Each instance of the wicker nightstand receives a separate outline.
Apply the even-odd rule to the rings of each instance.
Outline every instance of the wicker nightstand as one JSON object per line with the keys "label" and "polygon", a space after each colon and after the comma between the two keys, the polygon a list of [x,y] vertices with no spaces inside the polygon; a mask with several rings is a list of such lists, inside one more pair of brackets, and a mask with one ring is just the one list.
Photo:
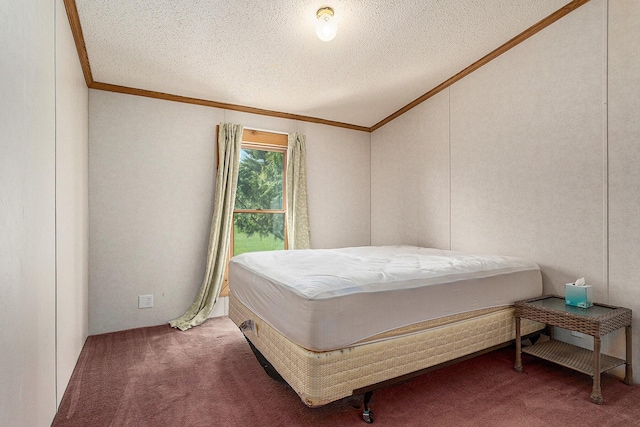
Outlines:
{"label": "wicker nightstand", "polygon": [[[590,400],[598,405],[603,403],[600,382],[601,373],[621,365],[626,365],[624,382],[629,385],[633,384],[632,373],[632,338],[631,323],[632,313],[630,309],[600,304],[596,304],[589,308],[579,308],[565,305],[565,298],[553,294],[541,297],[515,302],[516,336],[516,361],[514,369],[518,372],[523,372],[521,352],[533,355],[589,375],[593,377],[593,387]],[[520,327],[521,317],[548,324],[552,340],[538,343],[532,346],[522,348]],[[625,326],[626,340],[626,360],[600,354],[601,342],[601,337],[613,331]],[[589,350],[553,339],[553,326],[559,327],[593,336],[594,340],[594,351]]]}

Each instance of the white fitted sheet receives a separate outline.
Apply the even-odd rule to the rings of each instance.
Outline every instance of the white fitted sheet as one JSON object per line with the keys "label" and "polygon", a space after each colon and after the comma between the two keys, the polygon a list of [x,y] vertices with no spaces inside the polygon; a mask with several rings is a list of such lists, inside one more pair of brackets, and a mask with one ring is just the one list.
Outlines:
{"label": "white fitted sheet", "polygon": [[516,301],[542,295],[542,284],[539,266],[529,261],[512,257],[480,255],[409,246],[378,246],[349,248],[248,253],[232,258],[229,267],[230,292],[241,302],[272,327],[293,342],[309,350],[326,351],[348,347],[377,334],[435,318],[487,308],[511,305]]}

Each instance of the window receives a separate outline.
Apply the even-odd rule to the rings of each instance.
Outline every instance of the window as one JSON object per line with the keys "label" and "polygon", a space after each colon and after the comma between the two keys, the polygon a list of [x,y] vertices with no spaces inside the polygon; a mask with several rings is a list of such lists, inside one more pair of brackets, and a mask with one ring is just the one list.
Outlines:
{"label": "window", "polygon": [[[286,161],[288,138],[287,134],[281,134],[245,129],[243,135],[233,222],[234,226],[231,232],[230,241],[229,259],[233,256],[248,252],[276,250],[287,249],[286,200]],[[225,280],[221,295],[228,295],[228,280]]]}

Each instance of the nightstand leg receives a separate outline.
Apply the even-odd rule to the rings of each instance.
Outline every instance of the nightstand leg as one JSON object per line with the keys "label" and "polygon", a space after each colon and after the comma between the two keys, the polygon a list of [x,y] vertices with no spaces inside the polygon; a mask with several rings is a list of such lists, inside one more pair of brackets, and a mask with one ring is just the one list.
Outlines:
{"label": "nightstand leg", "polygon": [[632,355],[632,330],[631,326],[625,326],[626,342],[626,365],[624,383],[628,385],[633,385]]}
{"label": "nightstand leg", "polygon": [[521,320],[520,316],[515,318],[516,326],[516,362],[514,368],[515,371],[521,373],[523,372],[523,369],[521,357]]}
{"label": "nightstand leg", "polygon": [[601,338],[598,336],[594,338],[594,347],[593,354],[594,358],[593,365],[593,387],[592,392],[590,396],[590,400],[594,403],[599,404],[603,404],[603,396],[602,398],[600,379],[601,379],[600,366],[600,360]]}

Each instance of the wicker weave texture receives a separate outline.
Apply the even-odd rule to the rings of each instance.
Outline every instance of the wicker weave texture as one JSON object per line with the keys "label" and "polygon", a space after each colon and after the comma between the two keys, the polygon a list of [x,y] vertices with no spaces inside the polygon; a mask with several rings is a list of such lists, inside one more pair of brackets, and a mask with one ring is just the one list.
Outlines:
{"label": "wicker weave texture", "polygon": [[[600,337],[620,328],[631,325],[632,313],[629,309],[599,304],[595,305],[612,309],[607,313],[597,317],[588,317],[577,314],[555,310],[536,305],[530,304],[531,301],[538,300],[542,298],[535,298],[529,300],[521,301],[515,303],[516,311],[515,315],[524,319],[532,319],[547,324],[582,333],[596,337]],[[543,298],[564,298],[557,296],[547,296]]]}
{"label": "wicker weave texture", "polygon": [[[539,343],[531,347],[526,347],[522,349],[523,353],[527,353],[558,364],[565,367],[593,376],[594,370],[594,357],[592,351],[582,348],[557,340],[551,340],[545,342]],[[626,363],[625,360],[602,354],[600,356],[600,372],[604,372]]]}
{"label": "wicker weave texture", "polygon": [[[308,406],[320,406],[350,395],[355,390],[455,359],[515,339],[514,308],[508,308],[473,318],[390,339],[327,352],[312,352],[293,343],[276,331],[231,295],[230,299],[229,316],[238,326],[246,320],[253,319],[257,326],[257,333],[245,330],[245,335],[262,353]],[[541,329],[543,325],[535,322],[522,321],[522,333],[527,334]]]}

